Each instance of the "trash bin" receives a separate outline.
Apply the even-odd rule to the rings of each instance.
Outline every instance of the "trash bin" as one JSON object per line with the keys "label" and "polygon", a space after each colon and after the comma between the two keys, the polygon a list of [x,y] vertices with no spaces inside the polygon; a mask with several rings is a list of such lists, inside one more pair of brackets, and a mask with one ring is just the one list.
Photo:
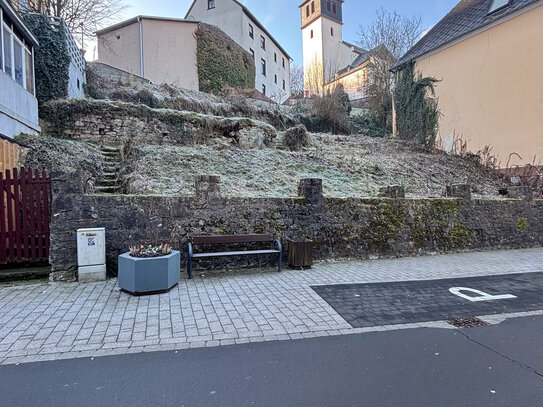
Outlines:
{"label": "trash bin", "polygon": [[312,240],[308,239],[300,238],[295,238],[293,239],[288,239],[288,263],[291,268],[302,269],[311,268],[313,261],[313,244]]}

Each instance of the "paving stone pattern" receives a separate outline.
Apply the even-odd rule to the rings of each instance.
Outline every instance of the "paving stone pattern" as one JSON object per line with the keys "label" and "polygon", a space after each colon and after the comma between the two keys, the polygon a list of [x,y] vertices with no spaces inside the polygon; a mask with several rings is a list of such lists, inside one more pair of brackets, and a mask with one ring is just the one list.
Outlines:
{"label": "paving stone pattern", "polygon": [[152,296],[134,297],[119,291],[114,278],[106,282],[89,284],[67,283],[30,284],[0,288],[0,363],[6,364],[151,351],[167,351],[194,347],[213,346],[271,340],[285,340],[424,326],[433,327],[451,327],[443,322],[362,328],[353,328],[310,287],[318,285],[369,283],[507,274],[511,273],[541,271],[543,263],[543,249],[529,249],[514,251],[457,254],[444,256],[349,262],[319,263],[310,270],[274,272],[183,280],[170,293]]}
{"label": "paving stone pattern", "polygon": [[[521,274],[453,279],[367,284],[334,285],[313,287],[313,289],[349,323],[355,328],[442,320],[450,320],[481,315],[511,313],[543,309],[543,273],[527,273]],[[518,298],[491,301],[473,302],[449,292],[451,287],[465,287],[482,291],[491,295],[512,294]],[[475,296],[477,294],[466,292],[467,295]]]}

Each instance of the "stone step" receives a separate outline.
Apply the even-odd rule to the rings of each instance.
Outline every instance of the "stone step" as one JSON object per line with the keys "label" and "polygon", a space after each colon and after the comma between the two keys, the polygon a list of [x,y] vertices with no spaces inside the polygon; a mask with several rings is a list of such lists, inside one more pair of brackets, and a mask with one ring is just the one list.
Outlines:
{"label": "stone step", "polygon": [[120,151],[120,149],[116,147],[104,146],[102,146],[101,149],[104,153],[104,151],[109,152],[114,152],[119,153]]}
{"label": "stone step", "polygon": [[119,167],[110,165],[103,167],[104,174],[111,174],[109,173],[117,174],[119,170]]}
{"label": "stone step", "polygon": [[104,172],[103,174],[103,178],[109,179],[113,178],[117,178],[118,173],[116,172]]}
{"label": "stone step", "polygon": [[120,158],[120,154],[117,153],[103,152],[102,151],[102,155],[107,158]]}
{"label": "stone step", "polygon": [[108,187],[117,186],[117,180],[115,179],[105,180],[107,179],[102,179],[98,182],[98,186],[106,186]]}
{"label": "stone step", "polygon": [[120,187],[116,186],[97,186],[96,185],[95,190],[97,193],[116,193],[120,192]]}

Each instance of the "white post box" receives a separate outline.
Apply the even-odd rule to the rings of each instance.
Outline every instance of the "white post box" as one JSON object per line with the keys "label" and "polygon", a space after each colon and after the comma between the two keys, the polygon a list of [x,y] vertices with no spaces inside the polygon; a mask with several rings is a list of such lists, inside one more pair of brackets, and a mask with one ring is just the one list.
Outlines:
{"label": "white post box", "polygon": [[87,229],[77,229],[77,236],[78,264],[78,274],[79,282],[91,282],[104,281],[106,278],[106,265],[105,242],[105,228],[91,228]]}

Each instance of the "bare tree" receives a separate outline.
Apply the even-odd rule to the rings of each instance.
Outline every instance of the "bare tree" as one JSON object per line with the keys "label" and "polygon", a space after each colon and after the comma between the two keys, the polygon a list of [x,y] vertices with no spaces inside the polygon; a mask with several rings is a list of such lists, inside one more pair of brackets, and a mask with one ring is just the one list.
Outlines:
{"label": "bare tree", "polygon": [[366,93],[369,109],[380,126],[389,130],[392,130],[392,101],[393,77],[390,70],[394,63],[406,53],[419,39],[422,33],[421,24],[421,17],[405,17],[395,11],[391,12],[381,8],[376,13],[376,18],[369,26],[360,26],[359,34],[360,38],[358,42],[361,47],[368,49],[371,55],[370,62],[367,67],[369,80],[366,89]]}
{"label": "bare tree", "polygon": [[36,12],[43,12],[50,15],[63,18],[70,30],[74,34],[79,34],[81,39],[90,39],[94,37],[94,32],[99,29],[113,22],[121,11],[125,9],[125,5],[124,0],[33,0],[27,3],[27,11]]}
{"label": "bare tree", "polygon": [[298,97],[302,97],[304,93],[304,72],[302,67],[298,65],[293,63],[291,66],[290,78],[291,92],[293,96]]}
{"label": "bare tree", "polygon": [[406,53],[420,38],[423,31],[421,27],[422,18],[420,16],[416,17],[411,17],[401,16],[397,11],[390,12],[381,7],[376,13],[376,18],[369,26],[360,26],[359,31],[359,45],[364,48],[370,50],[375,48],[383,44],[394,57],[397,60]]}

